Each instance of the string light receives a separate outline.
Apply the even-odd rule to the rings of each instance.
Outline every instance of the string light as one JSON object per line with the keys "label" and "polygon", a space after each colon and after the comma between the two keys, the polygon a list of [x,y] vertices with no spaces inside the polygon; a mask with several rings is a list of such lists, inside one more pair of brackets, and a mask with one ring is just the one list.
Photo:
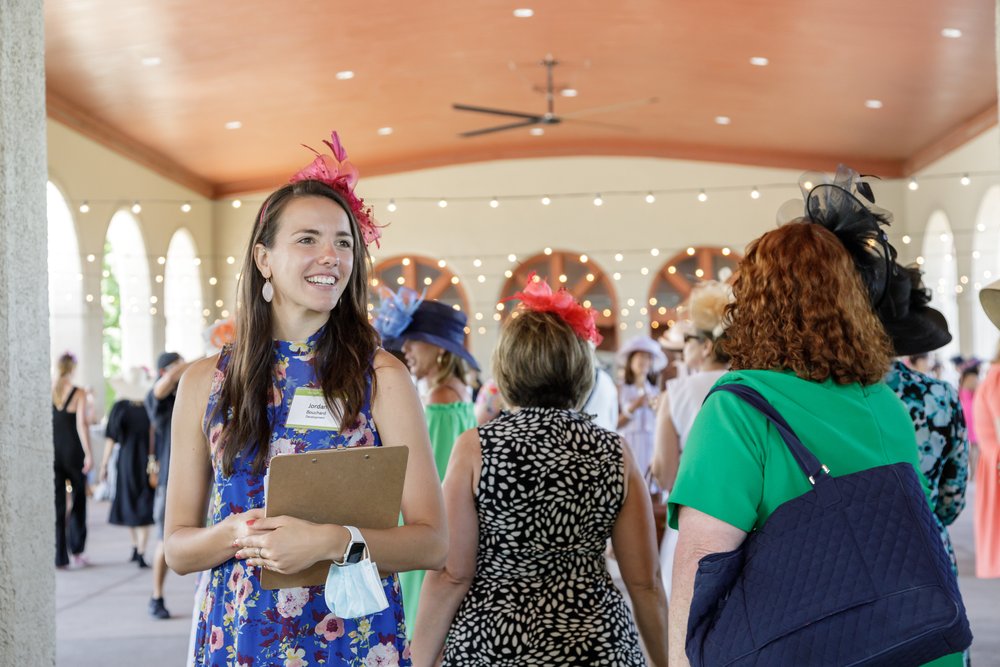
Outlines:
{"label": "string light", "polygon": [[603,205],[603,199],[599,193],[598,193],[593,200],[593,202],[594,206],[598,206],[598,207]]}
{"label": "string light", "polygon": [[543,196],[540,201],[543,206],[547,206],[551,204],[552,199],[548,196]]}
{"label": "string light", "polygon": [[390,199],[388,204],[387,205],[387,211],[391,213],[396,212],[397,208],[397,204],[396,204],[394,199]]}
{"label": "string light", "polygon": [[494,197],[490,200],[489,204],[491,208],[498,208],[500,204],[499,200],[495,197]]}
{"label": "string light", "polygon": [[80,214],[81,213],[87,213],[90,211],[90,207],[88,201],[84,200],[79,207]]}
{"label": "string light", "polygon": [[916,178],[911,178],[909,181],[907,186],[910,191],[915,191],[919,189],[919,184]]}
{"label": "string light", "polygon": [[757,187],[753,187],[750,193],[750,197],[755,200],[759,199],[761,195],[759,190]]}
{"label": "string light", "polygon": [[190,202],[185,202],[185,203],[181,205],[180,210],[184,213],[189,213],[192,209]]}
{"label": "string light", "polygon": [[131,210],[133,214],[138,214],[142,211],[142,207],[139,201],[135,201],[132,206]]}
{"label": "string light", "polygon": [[971,179],[967,173],[961,176],[960,180],[960,184],[963,186],[967,186],[971,183]]}
{"label": "string light", "polygon": [[707,201],[708,200],[708,196],[705,190],[701,190],[698,195],[697,197],[698,201],[703,203]]}
{"label": "string light", "polygon": [[647,204],[651,204],[655,203],[656,199],[653,193],[649,192],[645,197],[645,200]]}

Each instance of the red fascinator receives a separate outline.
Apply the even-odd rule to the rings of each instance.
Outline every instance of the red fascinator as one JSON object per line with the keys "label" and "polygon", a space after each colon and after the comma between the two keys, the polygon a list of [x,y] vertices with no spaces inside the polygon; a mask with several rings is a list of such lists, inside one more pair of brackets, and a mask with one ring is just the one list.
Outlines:
{"label": "red fascinator", "polygon": [[604,339],[597,330],[595,320],[595,310],[581,306],[563,286],[555,293],[546,281],[538,279],[535,272],[531,272],[525,289],[502,301],[520,300],[523,307],[538,312],[549,312],[558,316],[571,327],[578,337],[598,345]]}
{"label": "red fascinator", "polygon": [[292,176],[288,182],[294,183],[306,180],[314,180],[322,182],[339,192],[346,199],[359,225],[365,244],[369,245],[373,242],[380,248],[381,226],[377,224],[373,216],[371,207],[366,206],[363,199],[355,195],[354,189],[358,180],[358,170],[348,159],[347,153],[341,143],[337,132],[333,130],[330,141],[323,142],[330,150],[332,155],[322,154],[310,147],[303,145],[317,155],[312,162]]}

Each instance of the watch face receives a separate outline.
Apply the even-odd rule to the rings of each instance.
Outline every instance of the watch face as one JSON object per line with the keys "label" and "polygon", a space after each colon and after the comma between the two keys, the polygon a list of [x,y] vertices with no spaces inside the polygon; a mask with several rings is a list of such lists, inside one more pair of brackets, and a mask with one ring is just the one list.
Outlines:
{"label": "watch face", "polygon": [[363,558],[365,547],[365,543],[361,542],[352,542],[348,551],[345,561],[347,563],[359,563]]}

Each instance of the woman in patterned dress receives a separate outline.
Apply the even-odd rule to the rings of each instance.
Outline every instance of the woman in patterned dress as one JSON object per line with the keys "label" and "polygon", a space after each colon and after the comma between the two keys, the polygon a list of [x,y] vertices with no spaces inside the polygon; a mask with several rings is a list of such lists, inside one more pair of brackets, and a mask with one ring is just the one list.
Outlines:
{"label": "woman in patterned dress", "polygon": [[666,665],[666,602],[660,581],[651,507],[640,470],[619,435],[598,426],[577,410],[586,400],[593,382],[593,357],[587,340],[599,340],[591,313],[576,304],[565,291],[553,295],[544,282],[530,283],[518,296],[524,305],[505,322],[494,356],[494,374],[505,401],[516,409],[458,437],[444,482],[450,541],[446,568],[426,575],[412,645],[415,666],[431,667],[444,649],[444,666],[646,665],[631,614],[607,572],[604,553],[608,537],[612,540],[648,654],[655,665]]}
{"label": "woman in patterned dress", "polygon": [[[179,573],[211,570],[197,622],[192,660],[195,665],[352,665],[410,665],[397,571],[439,568],[444,562],[446,538],[441,495],[419,400],[404,366],[377,345],[377,335],[368,323],[366,310],[369,256],[366,245],[380,235],[369,212],[352,192],[356,175],[335,133],[330,145],[335,157],[321,156],[267,198],[258,213],[244,259],[235,342],[216,355],[193,364],[181,379],[175,406],[165,546],[168,565]],[[352,619],[338,618],[328,611],[322,586],[276,590],[260,588],[261,568],[292,574],[322,560],[345,561],[351,533],[342,526],[316,524],[286,516],[264,517],[264,483],[269,459],[276,454],[320,449],[384,445],[410,448],[402,503],[403,527],[362,531],[373,561],[378,563],[389,607],[381,612]],[[299,389],[321,389],[328,409],[310,425],[288,422],[290,406]]]}
{"label": "woman in patterned dress", "polygon": [[951,384],[905,365],[898,357],[930,353],[948,344],[952,338],[943,314],[929,306],[931,292],[923,286],[921,271],[898,266],[894,280],[899,286],[879,313],[897,357],[892,363],[885,380],[905,405],[915,429],[921,471],[929,483],[933,514],[954,571],[957,575],[957,561],[947,528],[965,508],[969,468],[969,443],[965,416],[957,391]]}

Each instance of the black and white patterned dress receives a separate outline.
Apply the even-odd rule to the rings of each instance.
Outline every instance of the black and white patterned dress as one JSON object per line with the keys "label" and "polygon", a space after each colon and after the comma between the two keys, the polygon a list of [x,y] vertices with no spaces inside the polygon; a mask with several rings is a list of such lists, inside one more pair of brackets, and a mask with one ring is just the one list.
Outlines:
{"label": "black and white patterned dress", "polygon": [[473,583],[454,619],[445,648],[444,666],[645,665],[632,616],[606,570],[604,551],[624,500],[624,469],[620,436],[597,426],[581,413],[559,409],[527,408],[513,414],[505,412],[479,429],[482,451],[482,468],[476,501],[479,524],[478,556]]}

